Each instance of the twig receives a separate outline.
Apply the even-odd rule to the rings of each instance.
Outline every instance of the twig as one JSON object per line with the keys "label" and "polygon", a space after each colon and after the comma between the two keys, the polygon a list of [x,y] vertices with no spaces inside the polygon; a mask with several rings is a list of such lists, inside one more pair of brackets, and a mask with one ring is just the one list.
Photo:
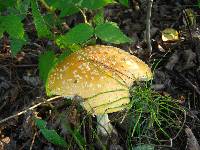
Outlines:
{"label": "twig", "polygon": [[11,119],[19,116],[28,112],[29,111],[34,109],[41,105],[54,100],[62,97],[60,96],[56,96],[51,98],[50,98],[44,101],[30,107],[18,113],[13,115],[1,120],[0,123],[1,124]]}
{"label": "twig", "polygon": [[152,8],[153,0],[149,0],[148,3],[147,11],[146,22],[146,37],[147,47],[150,54],[152,52],[151,37],[150,31],[151,25],[151,19],[150,21],[151,17],[151,12]]}
{"label": "twig", "polygon": [[85,11],[80,8],[79,9],[84,19],[84,23],[88,23],[86,13],[85,15]]}
{"label": "twig", "polygon": [[33,136],[33,137],[29,150],[32,150],[34,142],[35,142],[35,140],[37,133],[35,132]]}
{"label": "twig", "polygon": [[184,80],[188,82],[191,87],[196,91],[196,93],[200,95],[200,91],[198,87],[195,85],[187,78],[181,74],[179,74]]}

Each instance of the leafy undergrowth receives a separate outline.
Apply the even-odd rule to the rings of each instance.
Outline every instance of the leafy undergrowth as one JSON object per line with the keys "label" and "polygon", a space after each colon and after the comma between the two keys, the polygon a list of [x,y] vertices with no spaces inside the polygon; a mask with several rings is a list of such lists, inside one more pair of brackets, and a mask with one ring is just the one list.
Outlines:
{"label": "leafy undergrowth", "polygon": [[[133,87],[130,91],[132,94],[130,109],[126,111],[110,114],[110,120],[118,132],[118,137],[112,136],[107,141],[103,140],[97,135],[96,130],[97,121],[95,117],[87,114],[79,104],[66,99],[60,98],[56,101],[51,102],[44,104],[25,114],[0,124],[0,148],[9,150],[18,149],[115,149],[125,148],[123,149],[140,149],[184,149],[192,146],[188,144],[195,139],[200,141],[199,111],[200,105],[199,99],[200,95],[199,89],[200,85],[199,70],[200,55],[199,51],[200,45],[198,26],[199,26],[199,7],[195,6],[196,1],[183,2],[179,1],[157,1],[153,3],[152,18],[152,43],[153,49],[151,57],[145,52],[146,44],[144,40],[146,5],[144,1],[139,2],[133,1],[127,9],[127,1],[123,0],[118,0],[125,6],[117,5],[109,5],[102,9],[105,5],[110,4],[112,0],[105,1],[96,5],[90,5],[84,0],[81,6],[82,12],[75,4],[66,7],[58,2],[48,1],[53,7],[47,7],[43,1],[28,0],[15,6],[15,1],[0,1],[0,10],[4,12],[0,15],[0,36],[1,40],[0,49],[0,119],[5,118],[41,101],[47,99],[44,89],[44,85],[39,78],[38,63],[40,54],[47,50],[54,50],[46,59],[56,61],[54,53],[57,55],[65,51],[66,55],[77,50],[83,46],[97,43],[102,44],[111,43],[136,55],[151,65],[154,70],[154,79],[150,86],[141,86]],[[47,62],[39,66],[48,70],[55,64]],[[39,75],[44,80],[47,78],[45,72]],[[185,130],[189,128],[193,136],[189,136]],[[111,32],[106,32],[106,27]],[[94,10],[101,5],[100,9]],[[4,9],[10,6],[8,10]],[[183,8],[186,8],[184,13]]]}

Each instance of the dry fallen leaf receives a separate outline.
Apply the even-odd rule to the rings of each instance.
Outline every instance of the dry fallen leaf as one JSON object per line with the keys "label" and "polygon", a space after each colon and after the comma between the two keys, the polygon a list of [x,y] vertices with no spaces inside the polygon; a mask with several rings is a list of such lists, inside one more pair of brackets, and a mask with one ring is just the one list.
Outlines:
{"label": "dry fallen leaf", "polygon": [[[183,12],[185,16],[183,18],[183,22],[185,26],[193,27],[196,26],[196,22],[197,16],[195,12],[190,8],[186,9],[184,9]],[[187,22],[186,20],[187,18]]]}
{"label": "dry fallen leaf", "polygon": [[177,31],[178,30],[176,30],[172,28],[167,28],[163,30],[162,33],[162,39],[164,42],[171,41],[171,42],[179,40],[179,35]]}

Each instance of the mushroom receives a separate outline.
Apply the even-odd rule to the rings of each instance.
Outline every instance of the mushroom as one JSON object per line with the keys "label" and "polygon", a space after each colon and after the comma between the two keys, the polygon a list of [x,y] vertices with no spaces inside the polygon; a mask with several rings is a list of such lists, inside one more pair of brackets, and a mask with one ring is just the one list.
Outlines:
{"label": "mushroom", "polygon": [[133,81],[143,81],[152,79],[152,74],[150,69],[143,61],[136,57],[116,47],[100,45],[94,46],[89,46],[82,49],[76,52],[65,58],[62,62],[58,63],[56,67],[50,71],[47,81],[46,87],[47,93],[55,95],[60,95],[64,97],[73,97],[77,95],[84,99],[79,103],[86,109],[88,113],[96,115],[98,124],[97,129],[98,133],[106,136],[110,134],[115,131],[108,117],[108,113],[116,112],[127,108],[130,101],[129,96],[130,98],[129,89],[131,85],[132,87]]}

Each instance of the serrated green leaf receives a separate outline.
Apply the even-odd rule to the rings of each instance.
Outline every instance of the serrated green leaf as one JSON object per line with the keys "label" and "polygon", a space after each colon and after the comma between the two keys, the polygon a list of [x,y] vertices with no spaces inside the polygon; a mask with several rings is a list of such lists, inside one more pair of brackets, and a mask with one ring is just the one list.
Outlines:
{"label": "serrated green leaf", "polygon": [[102,40],[110,43],[118,44],[132,42],[132,40],[123,33],[119,28],[119,27],[114,24],[110,22],[109,22],[102,24],[98,25],[95,29],[95,33],[97,37],[98,37]]}
{"label": "serrated green leaf", "polygon": [[119,0],[119,2],[123,5],[127,7],[129,6],[129,0]]}
{"label": "serrated green leaf", "polygon": [[73,45],[69,45],[68,48],[71,52],[75,52],[81,49],[81,46],[78,44],[71,44]]}
{"label": "serrated green leaf", "polygon": [[193,6],[198,6],[196,7],[200,8],[200,0],[197,0],[197,4]]}
{"label": "serrated green leaf", "polygon": [[64,140],[65,139],[60,136],[60,134],[59,136],[55,130],[50,130],[43,128],[45,129],[40,129],[41,132],[45,138],[45,139],[54,144],[60,146],[64,147],[68,147],[68,143]]}
{"label": "serrated green leaf", "polygon": [[61,0],[57,1],[53,0],[48,0],[48,5],[52,7],[54,9],[61,9],[67,6],[68,5],[73,5],[71,4],[75,5],[78,5],[79,4],[81,0]]}
{"label": "serrated green leaf", "polygon": [[60,16],[61,17],[68,16],[76,13],[79,12],[79,8],[77,6],[77,2],[78,4],[79,0],[66,0],[68,1],[64,0],[61,0],[57,1],[52,1],[51,0],[50,5],[53,9],[57,9],[61,11]]}
{"label": "serrated green leaf", "polygon": [[3,36],[4,30],[1,26],[0,24],[0,40]]}
{"label": "serrated green leaf", "polygon": [[46,128],[46,123],[47,125],[46,121],[45,121],[41,119],[36,118],[34,117],[33,119],[35,123],[35,124],[39,129],[43,129]]}
{"label": "serrated green leaf", "polygon": [[137,147],[132,148],[132,150],[154,150],[154,146],[152,145],[146,144],[142,144],[144,145],[135,146]]}
{"label": "serrated green leaf", "polygon": [[26,42],[26,40],[24,39],[15,39],[11,38],[10,43],[11,41],[11,52],[14,57],[19,51],[20,51],[22,47]]}
{"label": "serrated green leaf", "polygon": [[104,13],[103,9],[100,9],[97,13],[93,18],[93,22],[95,25],[99,25],[104,23]]}
{"label": "serrated green leaf", "polygon": [[25,38],[24,37],[24,31],[23,24],[21,22],[21,18],[18,16],[14,15],[11,15],[7,16],[0,16],[0,39],[3,35],[3,32],[7,32],[9,34],[11,45],[11,49],[12,55],[16,55],[21,49],[22,47],[26,42]]}
{"label": "serrated green leaf", "polygon": [[48,25],[52,27],[56,27],[54,26],[58,27],[61,27],[63,22],[65,21],[65,20],[59,17],[55,16],[55,14],[50,12],[51,13],[46,13],[43,17],[46,23],[47,21],[48,23]]}
{"label": "serrated green leaf", "polygon": [[112,0],[82,0],[81,4],[81,8],[82,7],[89,9],[96,9],[101,8],[111,3],[114,3],[116,1]]}
{"label": "serrated green leaf", "polygon": [[24,31],[23,24],[21,22],[21,18],[18,16],[12,15],[8,15],[10,16],[0,16],[0,28],[4,29],[4,31],[6,31],[9,35],[12,38],[19,39],[23,39],[24,37]]}
{"label": "serrated green leaf", "polygon": [[60,17],[62,17],[72,15],[80,11],[79,10],[76,6],[70,5],[72,6],[68,5],[69,6],[63,9],[61,9]]}
{"label": "serrated green leaf", "polygon": [[28,10],[30,6],[30,1],[32,0],[17,0],[16,3],[16,7],[15,7],[19,12],[21,14],[25,16],[26,15],[27,15]]}
{"label": "serrated green leaf", "polygon": [[50,71],[54,66],[56,62],[56,57],[53,51],[48,51],[44,53],[39,56],[39,75],[42,80],[46,83],[48,76],[48,75]]}
{"label": "serrated green leaf", "polygon": [[88,40],[89,39],[93,36],[94,30],[89,24],[82,23],[77,25],[73,28],[69,30],[66,34],[61,36],[56,39],[56,43],[62,48],[67,47],[70,45],[75,44],[81,44]]}
{"label": "serrated green leaf", "polygon": [[14,6],[16,2],[16,0],[0,0],[0,11],[2,11],[10,7],[14,7]]}
{"label": "serrated green leaf", "polygon": [[48,141],[56,145],[64,147],[68,147],[68,145],[66,141],[59,135],[57,133],[55,130],[50,130],[46,128],[46,123],[47,125],[46,121],[42,120],[43,119],[33,118],[34,121],[36,125],[40,130],[40,131],[47,141]]}
{"label": "serrated green leaf", "polygon": [[48,13],[43,16],[43,17],[46,23],[47,21],[49,25],[52,26],[56,25],[59,21],[60,22],[59,18],[55,18],[55,14],[51,13]]}
{"label": "serrated green leaf", "polygon": [[9,13],[9,15],[18,15],[21,19],[22,17],[23,16],[19,16],[19,11],[13,7],[8,7],[7,10]]}
{"label": "serrated green leaf", "polygon": [[49,39],[52,35],[45,21],[44,20],[44,19],[40,12],[37,1],[35,0],[31,0],[31,4],[32,12],[33,17],[35,26],[38,36],[38,37],[43,38],[48,37]]}

